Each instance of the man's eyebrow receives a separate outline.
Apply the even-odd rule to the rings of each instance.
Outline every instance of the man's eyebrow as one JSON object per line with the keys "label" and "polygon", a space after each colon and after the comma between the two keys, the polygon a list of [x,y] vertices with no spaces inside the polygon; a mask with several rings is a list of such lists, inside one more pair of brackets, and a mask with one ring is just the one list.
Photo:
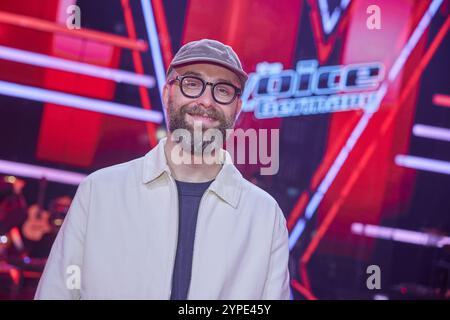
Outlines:
{"label": "man's eyebrow", "polygon": [[201,74],[197,72],[192,71],[188,71],[184,73],[183,72],[182,76],[191,75],[202,77],[202,74]]}

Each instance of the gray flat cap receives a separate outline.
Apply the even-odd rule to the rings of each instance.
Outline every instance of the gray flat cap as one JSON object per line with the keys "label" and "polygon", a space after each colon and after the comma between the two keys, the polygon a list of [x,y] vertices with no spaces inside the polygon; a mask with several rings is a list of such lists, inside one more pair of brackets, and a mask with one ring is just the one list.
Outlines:
{"label": "gray flat cap", "polygon": [[243,69],[240,61],[237,55],[231,47],[215,40],[207,39],[200,39],[202,40],[193,41],[183,45],[175,55],[167,71],[167,76],[172,69],[172,68],[187,64],[204,62],[208,62],[220,65],[230,70],[236,74],[240,80],[243,89],[248,77],[247,73]]}

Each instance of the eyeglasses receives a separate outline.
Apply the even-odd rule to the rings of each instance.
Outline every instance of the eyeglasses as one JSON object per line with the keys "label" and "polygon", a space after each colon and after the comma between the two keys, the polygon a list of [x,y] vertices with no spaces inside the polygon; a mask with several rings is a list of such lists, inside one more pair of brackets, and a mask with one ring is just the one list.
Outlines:
{"label": "eyeglasses", "polygon": [[211,89],[213,98],[217,103],[225,105],[233,102],[237,96],[241,95],[241,89],[229,83],[223,82],[219,82],[215,83],[207,82],[200,78],[195,76],[178,76],[169,82],[171,84],[175,81],[179,81],[180,85],[180,89],[183,95],[189,98],[197,98],[201,96],[204,92],[207,85],[211,85]]}

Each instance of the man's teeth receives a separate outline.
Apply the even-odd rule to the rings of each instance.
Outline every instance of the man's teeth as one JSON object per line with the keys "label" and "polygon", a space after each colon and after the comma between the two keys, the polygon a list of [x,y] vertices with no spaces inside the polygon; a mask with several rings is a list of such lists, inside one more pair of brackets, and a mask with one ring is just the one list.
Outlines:
{"label": "man's teeth", "polygon": [[196,114],[192,115],[193,116],[201,117],[211,120],[212,120],[214,119],[206,115],[194,115]]}

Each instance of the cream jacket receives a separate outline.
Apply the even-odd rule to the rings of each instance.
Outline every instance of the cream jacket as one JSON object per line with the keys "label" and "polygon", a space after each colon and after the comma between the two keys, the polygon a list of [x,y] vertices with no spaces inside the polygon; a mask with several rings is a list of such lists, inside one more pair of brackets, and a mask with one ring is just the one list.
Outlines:
{"label": "cream jacket", "polygon": [[[36,299],[170,299],[171,283],[177,243],[178,219],[178,203],[176,185],[166,161],[163,138],[159,144],[143,157],[132,161],[99,170],[89,175],[79,186],[67,216],[53,246],[35,296]],[[289,299],[288,244],[288,235],[284,216],[276,201],[266,192],[245,180],[233,164],[229,154],[222,150],[224,161],[220,171],[201,199],[195,237],[191,282],[187,299]]]}

